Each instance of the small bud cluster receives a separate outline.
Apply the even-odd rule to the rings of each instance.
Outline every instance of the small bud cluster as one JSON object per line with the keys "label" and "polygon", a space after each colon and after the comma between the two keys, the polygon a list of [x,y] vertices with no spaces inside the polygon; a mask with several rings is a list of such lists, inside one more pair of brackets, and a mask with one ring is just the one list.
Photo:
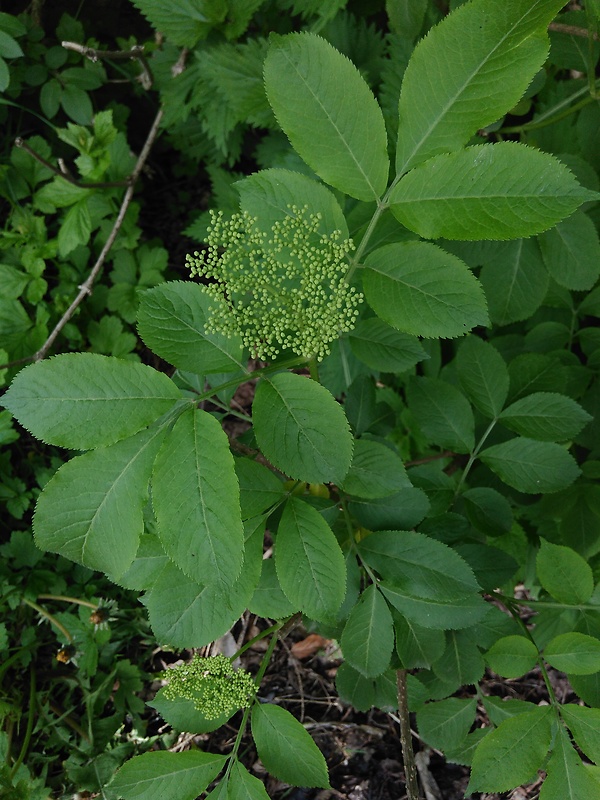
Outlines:
{"label": "small bud cluster", "polygon": [[344,276],[347,269],[346,256],[354,247],[351,240],[343,239],[340,230],[329,234],[319,234],[321,215],[309,213],[307,207],[288,206],[289,214],[281,221],[275,222],[268,235],[257,226],[257,220],[244,211],[225,220],[222,213],[212,213],[208,236],[208,250],[204,259],[198,252],[186,257],[192,273],[210,279],[205,291],[216,301],[206,331],[231,336],[238,335],[256,358],[269,360],[277,356],[281,349],[289,349],[301,356],[320,360],[330,352],[329,344],[354,326],[363,296],[347,283]]}
{"label": "small bud cluster", "polygon": [[188,663],[170,669],[162,676],[169,681],[164,690],[164,697],[173,700],[184,698],[192,701],[195,707],[208,719],[215,719],[223,714],[227,714],[247,706],[251,697],[255,694],[256,688],[252,675],[243,670],[235,670],[227,657],[222,654],[212,657],[204,658],[196,656]]}

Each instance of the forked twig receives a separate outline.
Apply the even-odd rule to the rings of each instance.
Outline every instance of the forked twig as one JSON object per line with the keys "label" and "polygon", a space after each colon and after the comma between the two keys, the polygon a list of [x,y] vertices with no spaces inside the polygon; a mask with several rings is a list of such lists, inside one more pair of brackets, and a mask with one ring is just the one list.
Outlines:
{"label": "forked twig", "polygon": [[79,53],[93,62],[96,62],[103,59],[122,60],[135,60],[139,61],[142,71],[137,79],[139,80],[144,89],[149,90],[153,82],[153,76],[148,62],[144,54],[144,48],[140,45],[135,45],[129,50],[117,50],[113,51],[96,49],[75,42],[63,41],[61,44],[65,49],[74,51]]}

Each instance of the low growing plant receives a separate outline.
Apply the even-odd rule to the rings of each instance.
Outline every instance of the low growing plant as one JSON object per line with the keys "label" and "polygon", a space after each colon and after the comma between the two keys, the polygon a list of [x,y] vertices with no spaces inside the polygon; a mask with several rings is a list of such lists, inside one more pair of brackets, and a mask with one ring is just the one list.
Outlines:
{"label": "low growing plant", "polygon": [[[335,682],[341,698],[359,708],[399,709],[409,798],[418,796],[410,739],[409,711],[415,711],[421,739],[472,770],[469,791],[504,792],[547,772],[540,800],[599,797],[600,607],[595,579],[600,548],[596,411],[598,400],[598,292],[597,177],[580,152],[558,157],[535,147],[548,119],[582,110],[562,100],[521,129],[525,141],[505,140],[499,120],[526,100],[532,80],[541,88],[548,51],[548,30],[563,0],[508,0],[501,4],[472,0],[453,11],[416,45],[405,70],[392,145],[381,107],[356,67],[326,40],[310,31],[272,37],[263,67],[266,96],[278,124],[305,166],[303,172],[273,166],[237,182],[239,213],[213,217],[207,252],[192,255],[192,270],[207,280],[164,283],[144,293],[136,320],[146,347],[175,368],[170,376],[143,364],[92,353],[62,354],[22,369],[3,398],[4,405],[34,437],[79,452],[48,481],[35,506],[34,529],[37,545],[105,574],[118,585],[141,592],[156,639],[175,648],[201,648],[226,632],[246,609],[273,621],[271,640],[253,684],[225,663],[192,661],[152,701],[164,718],[193,732],[212,731],[244,707],[238,735],[230,754],[152,752],[130,759],[104,789],[105,796],[130,798],[267,797],[264,787],[242,764],[239,744],[249,721],[259,759],[271,774],[292,785],[328,787],[326,763],[304,727],[287,711],[261,698],[260,683],[277,640],[298,617],[340,642],[344,658]],[[486,666],[510,679],[539,668],[548,691],[547,706],[483,696],[478,687]],[[235,387],[256,381],[251,420],[242,441],[228,438],[221,425]],[[563,670],[585,705],[559,703],[548,670]],[[479,699],[490,725],[473,729]],[[265,530],[274,541],[273,557],[262,559]],[[536,609],[536,626],[525,624],[522,606]],[[138,2],[152,16],[162,4]]]}

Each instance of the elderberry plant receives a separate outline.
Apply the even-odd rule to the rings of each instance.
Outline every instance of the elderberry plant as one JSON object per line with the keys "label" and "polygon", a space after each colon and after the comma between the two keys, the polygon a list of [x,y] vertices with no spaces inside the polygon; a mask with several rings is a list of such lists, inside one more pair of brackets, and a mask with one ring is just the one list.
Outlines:
{"label": "elderberry plant", "polygon": [[[340,643],[344,659],[335,676],[340,697],[360,710],[399,710],[409,800],[418,796],[411,746],[409,711],[415,713],[421,739],[472,770],[469,792],[502,792],[547,773],[540,800],[599,796],[600,608],[597,578],[600,549],[597,424],[599,343],[592,319],[600,316],[597,153],[585,144],[598,122],[589,83],[552,88],[562,54],[550,53],[547,31],[563,0],[469,0],[440,21],[433,4],[411,14],[390,8],[391,44],[380,104],[356,66],[325,39],[309,31],[270,38],[260,99],[291,144],[283,159],[235,184],[240,209],[213,217],[207,258],[193,256],[192,268],[206,283],[175,281],[152,288],[141,299],[137,327],[144,344],[176,369],[170,377],[147,366],[87,353],[67,354],[27,367],[16,377],[2,402],[36,437],[81,452],[59,469],[38,498],[34,520],[36,542],[141,593],[155,637],[174,648],[203,647],[224,634],[246,610],[277,622],[255,682],[258,688],[278,636],[297,615]],[[203,752],[149,753],[128,762],[104,790],[108,796],[147,800],[158,784],[163,797],[197,796],[221,775],[211,797],[266,797],[264,786],[241,765],[240,746],[248,722],[259,759],[270,773],[285,783],[327,788],[325,761],[302,725],[277,704],[260,702],[259,691],[229,698],[221,710],[243,709],[236,742],[227,757]],[[485,691],[485,666],[510,679],[537,668],[544,678],[548,704],[504,703]],[[173,700],[171,686],[153,701],[168,722],[204,733],[222,722],[211,702],[198,712],[195,695]],[[235,387],[256,380],[251,424],[242,444],[228,438],[221,424]],[[548,667],[564,671],[583,705],[559,702]],[[517,129],[503,121],[536,96],[543,112]],[[581,150],[573,154],[571,130],[551,138],[546,127],[575,119]],[[178,28],[155,0],[135,0],[157,22]],[[535,626],[521,616],[522,605],[537,609]],[[251,373],[249,355],[262,356],[267,364]],[[405,22],[413,42],[400,45]],[[178,43],[193,47],[187,27]],[[267,150],[281,140],[267,133]],[[264,558],[265,532],[273,546]]]}

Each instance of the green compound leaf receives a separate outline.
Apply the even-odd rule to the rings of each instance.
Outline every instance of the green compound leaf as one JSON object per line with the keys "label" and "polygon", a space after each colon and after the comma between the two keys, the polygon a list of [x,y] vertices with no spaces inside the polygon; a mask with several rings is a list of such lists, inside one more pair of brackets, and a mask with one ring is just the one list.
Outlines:
{"label": "green compound leaf", "polygon": [[600,709],[594,708],[589,708],[573,704],[560,705],[560,713],[570,730],[577,744],[585,755],[597,764],[600,760]]}
{"label": "green compound leaf", "polygon": [[544,29],[562,7],[560,0],[511,0],[491,5],[485,0],[477,0],[457,9],[432,30],[415,48],[404,77],[399,106],[399,122],[396,169],[400,174],[436,154],[461,149],[478,130],[495,121],[516,105],[548,54],[548,41]]}
{"label": "green compound leaf", "polygon": [[302,376],[286,372],[277,374],[268,380],[263,380],[258,384],[253,405],[254,430],[260,449],[272,464],[292,478],[312,483],[341,482],[349,470],[352,457],[353,440],[343,409],[323,386]]}
{"label": "green compound leaf", "polygon": [[595,637],[575,632],[562,634],[555,637],[549,642],[544,651],[544,658],[556,669],[576,675],[588,675],[600,671],[600,641]]}
{"label": "green compound leaf", "polygon": [[594,579],[591,567],[584,558],[569,547],[554,544],[542,538],[536,560],[537,575],[542,586],[557,602],[575,605],[586,603],[592,595],[594,588]]}
{"label": "green compound leaf", "polygon": [[222,372],[230,372],[241,369],[242,346],[239,336],[228,338],[221,334],[205,332],[205,324],[210,316],[210,308],[214,301],[206,294],[201,286],[192,282],[175,281],[159,285],[145,292],[142,296],[138,312],[138,331],[145,344],[159,356],[180,369],[203,375]]}
{"label": "green compound leaf", "polygon": [[368,201],[378,199],[386,188],[389,169],[386,132],[383,115],[370,89],[353,64],[325,40],[313,34],[304,32],[273,38],[264,66],[265,85],[268,99],[278,121],[297,153],[325,182],[356,199]]}
{"label": "green compound leaf", "polygon": [[499,417],[502,423],[512,430],[524,436],[543,441],[565,441],[573,438],[593,419],[578,403],[569,397],[557,393],[545,392],[535,392],[517,401],[504,410]]}
{"label": "green compound leaf", "polygon": [[244,567],[234,586],[224,587],[216,584],[202,585],[189,578],[170,561],[142,600],[148,609],[150,623],[157,639],[176,648],[203,647],[223,635],[244,612],[259,580],[262,561],[262,549],[264,530],[263,519],[246,541]]}
{"label": "green compound leaf", "polygon": [[458,152],[436,156],[413,170],[400,181],[390,194],[391,211],[401,223],[424,238],[444,238],[470,241],[484,239],[513,239],[543,232],[572,213],[585,201],[597,199],[597,193],[581,187],[568,169],[555,157],[519,143],[506,141],[495,144],[477,145]]}
{"label": "green compound leaf", "polygon": [[378,316],[393,327],[407,333],[428,338],[450,338],[463,335],[476,325],[488,325],[488,319],[484,294],[481,286],[463,261],[429,242],[403,242],[384,246],[373,252],[366,258],[363,273],[363,287],[366,299]]}
{"label": "green compound leaf", "polygon": [[208,785],[219,773],[227,760],[225,756],[195,750],[180,753],[162,752],[151,752],[132,758],[122,766],[104,792],[112,800],[123,798],[127,800],[163,800],[176,797],[180,800],[192,800],[204,791]]}
{"label": "green compound leaf", "polygon": [[581,473],[574,459],[566,449],[556,443],[536,441],[525,437],[518,437],[501,444],[490,447],[480,452],[480,459],[508,485],[521,492],[534,494],[555,492],[568,487]]}
{"label": "green compound leaf", "polygon": [[484,738],[477,748],[473,757],[471,777],[466,794],[477,791],[496,792],[507,791],[523,783],[529,782],[535,778],[537,770],[541,768],[549,750],[552,736],[552,727],[553,709],[547,705],[507,719]]}
{"label": "green compound leaf", "polygon": [[343,602],[346,588],[346,568],[344,556],[335,536],[321,515],[314,508],[298,498],[290,497],[285,507],[278,527],[275,548],[275,565],[282,590],[292,604],[314,619],[323,620],[334,616]]}
{"label": "green compound leaf", "polygon": [[166,553],[185,574],[199,583],[231,585],[241,572],[243,557],[244,537],[240,511],[239,488],[227,437],[218,421],[205,411],[191,409],[182,414],[168,435],[157,457],[152,480],[152,501],[158,525],[158,534]]}
{"label": "green compound leaf", "polygon": [[466,700],[455,698],[450,698],[442,701],[428,703],[417,711],[417,723],[419,734],[428,745],[445,751],[456,748],[468,733],[474,721],[477,708],[477,699]]}
{"label": "green compound leaf", "polygon": [[486,295],[491,321],[499,325],[505,325],[528,318],[538,309],[547,293],[549,281],[548,272],[543,262],[539,246],[534,238],[495,243],[495,254],[485,262],[479,276]]}
{"label": "green compound leaf", "polygon": [[252,733],[259,757],[267,771],[280,780],[293,785],[307,787],[329,788],[328,772],[325,760],[315,743],[301,724],[286,709],[270,704],[255,704],[252,710],[251,721]]}
{"label": "green compound leaf", "polygon": [[373,678],[380,675],[388,669],[394,645],[394,632],[392,616],[387,603],[375,585],[371,584],[362,594],[358,602],[351,611],[343,631],[340,643],[345,660],[355,669],[366,677]]}
{"label": "green compound leaf", "polygon": [[307,206],[310,212],[321,214],[321,224],[319,229],[321,233],[328,234],[335,230],[340,230],[344,238],[348,238],[348,229],[345,217],[333,193],[319,182],[299,173],[284,169],[273,168],[258,172],[237,182],[235,186],[240,195],[240,208],[258,220],[257,224],[265,233],[270,234],[274,223],[280,221],[286,216],[291,216],[291,206],[300,208]]}
{"label": "green compound leaf", "polygon": [[407,398],[409,407],[422,431],[430,442],[463,453],[471,452],[475,443],[474,429],[475,425],[472,409],[464,395],[454,386],[437,378],[415,377],[410,380],[407,389]]}
{"label": "green compound leaf", "polygon": [[383,444],[359,438],[355,443],[354,455],[350,469],[340,487],[345,492],[356,497],[372,499],[389,496],[404,488],[411,486],[401,459],[391,450]]}
{"label": "green compound leaf", "polygon": [[572,290],[586,291],[592,288],[600,275],[600,243],[598,233],[592,220],[583,212],[577,210],[573,215],[559,223],[556,227],[540,236],[539,242],[545,264],[552,278],[560,285]]}
{"label": "green compound leaf", "polygon": [[369,535],[359,543],[358,548],[362,558],[385,579],[393,583],[394,587],[416,597],[435,599],[444,602],[456,601],[473,596],[480,588],[471,569],[463,559],[448,546],[423,534],[412,531],[381,531]]}
{"label": "green compound leaf", "polygon": [[351,349],[355,356],[368,366],[378,371],[400,373],[429,357],[417,338],[408,334],[401,333],[376,317],[360,321],[349,334],[348,338]]}
{"label": "green compound leaf", "polygon": [[175,405],[181,398],[181,392],[167,376],[145,365],[92,353],[68,353],[35,363],[19,372],[2,401],[21,424],[35,436],[49,444],[80,450],[109,445],[136,433],[150,424]]}
{"label": "green compound leaf", "polygon": [[486,661],[494,672],[506,678],[517,678],[534,668],[537,662],[538,654],[537,648],[531,640],[519,635],[511,635],[500,638],[485,654]]}
{"label": "green compound leaf", "polygon": [[512,509],[507,499],[496,490],[485,487],[475,487],[466,491],[462,495],[467,516],[472,525],[478,530],[488,535],[499,536],[510,531],[513,521]]}
{"label": "green compound leaf", "polygon": [[250,774],[246,768],[236,759],[233,764],[230,774],[227,789],[227,800],[269,800],[264,784],[257,778]]}
{"label": "green compound leaf", "polygon": [[[539,800],[580,800],[584,798],[596,798],[600,792],[600,785],[585,767],[570,741],[567,733],[562,726],[558,726],[558,733],[549,762],[546,768],[547,776],[540,793]],[[561,706],[561,711],[572,706]],[[580,709],[588,712],[591,709]]]}
{"label": "green compound leaf", "polygon": [[475,336],[471,335],[462,343],[458,351],[456,362],[458,375],[461,386],[474,405],[487,417],[492,419],[496,418],[502,409],[508,393],[509,385],[509,377],[507,368],[503,358],[492,345]]}
{"label": "green compound leaf", "polygon": [[105,572],[113,579],[118,579],[132,563],[137,553],[140,537],[144,530],[143,509],[148,497],[148,486],[153,463],[166,431],[164,426],[157,425],[117,444],[76,457],[63,465],[46,485],[37,502],[33,522],[36,543],[43,550],[58,553],[89,568]]}
{"label": "green compound leaf", "polygon": [[213,27],[225,19],[229,10],[229,4],[224,0],[180,0],[175,7],[169,0],[133,0],[134,4],[143,14],[154,28],[162,32],[168,39],[170,43],[178,46],[192,48],[202,39],[206,38]]}

